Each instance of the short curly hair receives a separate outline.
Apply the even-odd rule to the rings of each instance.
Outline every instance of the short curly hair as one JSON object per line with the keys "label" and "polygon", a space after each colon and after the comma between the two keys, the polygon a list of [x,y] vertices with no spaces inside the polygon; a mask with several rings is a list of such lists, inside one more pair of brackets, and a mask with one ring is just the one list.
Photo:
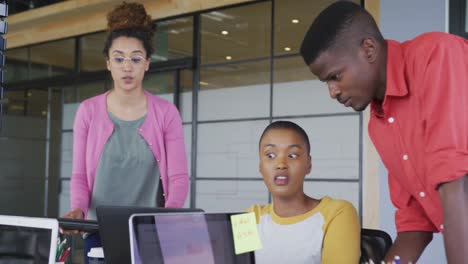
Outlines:
{"label": "short curly hair", "polygon": [[145,8],[142,4],[133,2],[131,3],[123,2],[107,14],[108,28],[108,34],[103,51],[104,57],[109,58],[109,50],[113,42],[116,38],[123,37],[135,38],[141,41],[146,52],[146,58],[148,59],[154,51],[152,44],[152,38],[156,29],[155,23],[152,23],[151,16],[147,14]]}

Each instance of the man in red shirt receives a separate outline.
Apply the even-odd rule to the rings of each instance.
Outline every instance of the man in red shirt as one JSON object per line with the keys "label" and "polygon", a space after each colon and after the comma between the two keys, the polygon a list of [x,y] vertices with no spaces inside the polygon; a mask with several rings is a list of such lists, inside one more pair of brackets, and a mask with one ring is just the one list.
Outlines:
{"label": "man in red shirt", "polygon": [[328,85],[331,98],[357,111],[363,111],[370,103],[371,115],[369,126],[369,134],[389,173],[389,185],[392,201],[397,209],[395,219],[398,235],[385,260],[390,262],[396,256],[400,256],[402,263],[415,262],[432,239],[432,232],[443,232],[448,263],[468,263],[468,43],[465,39],[445,33],[427,33],[402,43],[384,39],[371,15],[357,4],[341,1],[330,5],[315,20],[307,32],[301,47],[301,54],[312,72]]}

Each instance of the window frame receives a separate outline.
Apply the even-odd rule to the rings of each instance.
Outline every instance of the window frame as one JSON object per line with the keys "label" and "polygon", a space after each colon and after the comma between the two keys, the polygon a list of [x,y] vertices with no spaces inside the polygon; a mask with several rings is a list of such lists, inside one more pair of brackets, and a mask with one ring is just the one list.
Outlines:
{"label": "window frame", "polygon": [[463,37],[468,40],[468,28],[466,28],[466,19],[467,13],[466,15],[467,7],[467,0],[450,0],[449,3],[449,32]]}

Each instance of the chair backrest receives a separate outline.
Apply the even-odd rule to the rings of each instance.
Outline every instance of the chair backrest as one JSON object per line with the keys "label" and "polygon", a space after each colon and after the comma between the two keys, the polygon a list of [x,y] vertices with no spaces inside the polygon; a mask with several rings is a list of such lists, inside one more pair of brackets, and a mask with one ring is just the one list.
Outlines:
{"label": "chair backrest", "polygon": [[383,260],[386,254],[390,248],[392,244],[392,240],[390,236],[385,232],[380,230],[366,229],[361,229],[361,254],[360,263],[369,263],[370,259],[375,263],[379,263]]}

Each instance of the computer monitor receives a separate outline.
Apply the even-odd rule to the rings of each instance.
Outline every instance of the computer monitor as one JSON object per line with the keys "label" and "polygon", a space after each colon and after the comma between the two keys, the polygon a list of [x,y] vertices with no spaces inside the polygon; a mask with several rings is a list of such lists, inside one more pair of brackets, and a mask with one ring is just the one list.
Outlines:
{"label": "computer monitor", "polygon": [[213,264],[245,264],[254,263],[254,256],[253,252],[236,255],[234,251],[234,247],[232,229],[230,217],[233,213],[186,213],[182,214],[174,213],[169,213],[165,214],[134,214],[129,220],[129,230],[131,245],[130,243],[132,264],[162,263],[165,264],[200,263]]}
{"label": "computer monitor", "polygon": [[55,219],[13,216],[8,216],[0,215],[0,264],[12,263],[19,264],[55,264],[58,230],[58,221]]}

